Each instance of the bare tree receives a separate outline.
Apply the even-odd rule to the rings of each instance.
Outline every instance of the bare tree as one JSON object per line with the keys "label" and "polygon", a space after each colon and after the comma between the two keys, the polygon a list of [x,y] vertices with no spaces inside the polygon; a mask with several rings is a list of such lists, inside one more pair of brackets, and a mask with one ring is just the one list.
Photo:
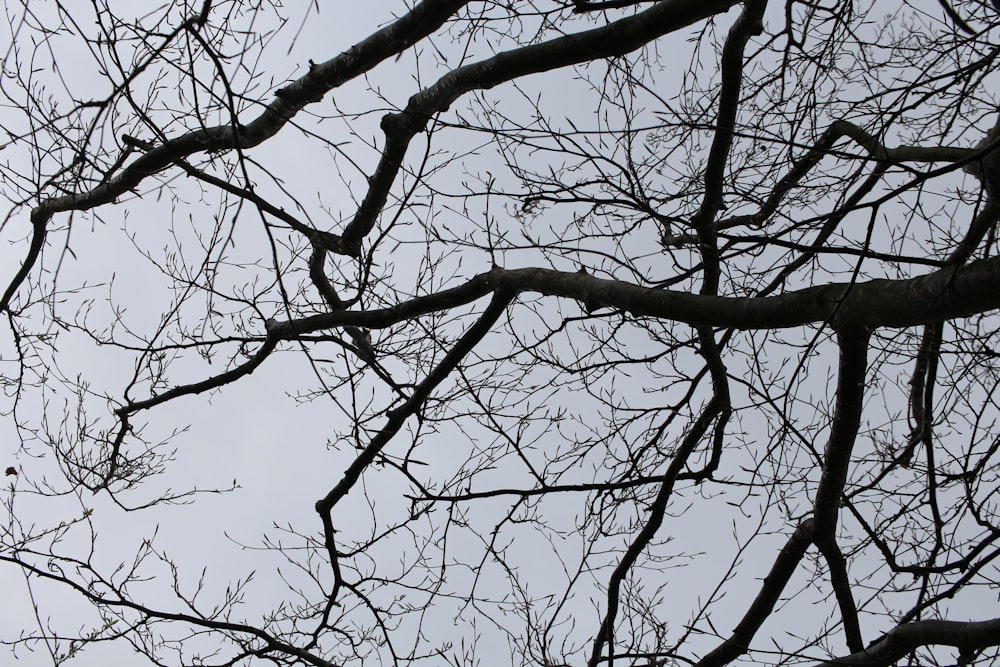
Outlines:
{"label": "bare tree", "polygon": [[[360,15],[319,4],[178,0],[152,9],[98,0],[92,3],[4,3],[13,31],[3,64],[5,239],[3,414],[13,433],[0,560],[22,575],[37,617],[4,641],[16,655],[38,651],[55,665],[121,643],[158,665],[569,664],[996,664],[1000,655],[1000,408],[1000,258],[994,257],[1000,208],[1000,3],[977,0],[858,2],[663,0],[359,3]],[[189,411],[232,393],[291,425],[293,403],[320,406],[328,417],[291,436],[330,480],[322,497],[235,554],[226,571],[199,576],[202,560],[157,536],[154,525],[188,502],[210,517],[217,494],[282,496],[280,488],[235,488],[240,461],[283,443],[239,442],[229,422],[189,424]],[[217,453],[208,491],[178,468],[200,441]],[[144,527],[133,553],[108,552],[106,532],[123,522]],[[250,375],[287,370],[299,392],[291,397]],[[49,609],[82,602],[83,622],[59,625]]]}

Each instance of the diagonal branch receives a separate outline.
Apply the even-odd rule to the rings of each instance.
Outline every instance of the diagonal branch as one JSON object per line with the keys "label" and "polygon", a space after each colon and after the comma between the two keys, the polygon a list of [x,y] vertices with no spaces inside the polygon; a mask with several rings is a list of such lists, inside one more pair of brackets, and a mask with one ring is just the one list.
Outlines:
{"label": "diagonal branch", "polygon": [[[178,621],[194,627],[232,635],[244,635],[261,643],[257,652],[263,656],[270,654],[281,654],[292,656],[302,663],[320,667],[336,667],[335,664],[285,641],[278,636],[252,625],[201,615],[161,611],[132,601],[121,594],[121,590],[116,588],[102,578],[97,582],[110,588],[115,593],[114,597],[98,594],[98,587],[93,584],[84,585],[64,575],[53,557],[49,559],[49,569],[37,567],[21,559],[0,553],[0,562],[8,562],[41,579],[57,582],[68,587],[83,597],[99,605],[113,609],[130,610],[141,615],[149,624],[161,621]],[[76,561],[75,570],[94,573],[89,564]]]}
{"label": "diagonal branch", "polygon": [[386,202],[410,142],[426,125],[432,115],[444,111],[462,95],[473,90],[490,88],[521,77],[598,59],[622,55],[635,50],[657,38],[708,17],[724,12],[736,4],[735,0],[663,0],[646,10],[603,27],[500,53],[492,58],[455,69],[411,98],[402,112],[385,116],[381,123],[387,140],[379,163],[369,180],[369,188],[355,216],[345,229],[342,236],[346,252],[354,256],[359,256],[361,241],[373,228]]}
{"label": "diagonal branch", "polygon": [[492,300],[478,320],[463,334],[442,360],[414,390],[410,397],[399,406],[389,411],[387,422],[345,471],[342,478],[314,507],[320,516],[324,531],[324,539],[335,577],[335,587],[329,598],[335,601],[341,583],[332,513],[334,507],[355,485],[365,470],[399,431],[408,418],[417,412],[437,386],[446,378],[491,330],[493,326],[506,310],[515,295],[508,292],[494,293]]}
{"label": "diagonal branch", "polygon": [[251,374],[266,360],[275,349],[279,340],[277,337],[269,336],[251,358],[242,364],[222,373],[198,382],[178,386],[144,400],[131,402],[116,409],[115,413],[121,417],[145,410],[182,396],[198,394],[218,388]]}
{"label": "diagonal branch", "polygon": [[[652,540],[662,524],[675,483],[686,466],[689,458],[713,423],[727,407],[715,397],[705,408],[685,436],[668,466],[656,497],[647,512],[648,519],[631,543],[612,574],[608,586],[608,608],[595,638],[588,666],[594,667],[604,660],[602,656],[604,645],[608,646],[608,661],[613,662],[613,637],[614,625],[618,610],[621,585],[640,555]],[[721,438],[723,431],[719,428],[715,432],[716,438]]]}
{"label": "diagonal branch", "polygon": [[325,93],[366,72],[409,47],[438,28],[469,0],[424,0],[405,15],[334,58],[311,67],[309,72],[287,86],[275,92],[275,98],[257,118],[246,124],[235,122],[194,130],[150,148],[121,171],[89,191],[55,197],[43,201],[30,213],[34,229],[30,249],[21,267],[9,284],[0,302],[0,311],[8,309],[11,299],[32,269],[44,244],[48,222],[55,213],[73,210],[86,210],[115,201],[120,196],[134,189],[149,176],[156,174],[195,153],[228,151],[237,148],[243,149],[256,146],[275,135],[304,107],[320,100]]}
{"label": "diagonal branch", "polygon": [[721,667],[729,663],[747,651],[751,640],[765,620],[770,616],[784,589],[812,541],[813,523],[812,519],[808,519],[797,527],[777,556],[758,593],[731,636],[697,662],[693,667]]}

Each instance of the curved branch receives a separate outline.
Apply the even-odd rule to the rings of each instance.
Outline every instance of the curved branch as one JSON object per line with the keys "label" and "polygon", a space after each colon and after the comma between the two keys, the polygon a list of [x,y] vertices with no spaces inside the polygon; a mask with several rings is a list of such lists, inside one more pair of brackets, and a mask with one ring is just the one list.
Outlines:
{"label": "curved branch", "polygon": [[44,231],[53,214],[70,210],[86,210],[109,203],[138,186],[146,178],[161,171],[194,153],[223,151],[256,146],[278,133],[302,108],[320,100],[325,93],[366,72],[412,45],[438,28],[469,0],[424,0],[405,15],[329,61],[311,67],[309,72],[287,86],[274,92],[276,97],[257,118],[245,125],[234,123],[197,129],[152,147],[117,174],[87,192],[54,197],[41,202],[30,214],[35,229],[30,250],[21,268],[9,284],[0,303],[0,310],[6,309],[11,299],[35,264],[44,240]]}
{"label": "curved branch", "polygon": [[346,251],[353,256],[359,255],[361,241],[372,229],[387,200],[390,189],[401,167],[404,156],[412,138],[424,128],[432,115],[445,110],[462,95],[473,90],[486,89],[531,74],[554,70],[566,66],[628,53],[659,37],[724,11],[737,4],[735,0],[663,0],[646,10],[603,27],[504,52],[486,60],[457,68],[411,98],[403,111],[383,118],[382,127],[387,139],[379,164],[369,180],[370,186],[355,216],[345,229],[342,236]]}
{"label": "curved branch", "polygon": [[883,327],[908,327],[986,312],[1000,307],[1000,257],[994,257],[904,280],[880,279],[854,283],[830,283],[767,297],[724,297],[645,287],[621,281],[598,278],[584,273],[538,268],[506,269],[498,267],[469,279],[465,284],[379,310],[331,312],[288,321],[268,320],[268,333],[287,339],[335,327],[352,326],[382,329],[425,314],[467,304],[496,289],[513,293],[531,292],[577,300],[589,311],[604,308],[616,308],[637,316],[655,317],[700,326],[732,328],[742,330],[779,329],[828,322],[841,326],[852,325],[872,330]]}
{"label": "curved branch", "polygon": [[703,246],[709,237],[714,250],[715,228],[711,225],[722,206],[725,171],[736,125],[736,118],[739,107],[744,63],[744,51],[750,37],[761,34],[763,28],[762,19],[766,3],[762,0],[749,0],[728,34],[721,56],[721,86],[715,136],[708,155],[704,178],[705,190],[701,206],[692,220],[692,224],[698,232]]}
{"label": "curved branch", "polygon": [[863,665],[867,667],[880,667],[892,664],[917,648],[933,645],[951,646],[966,652],[979,650],[1000,645],[1000,617],[991,620],[965,622],[941,620],[930,620],[918,621],[898,626],[863,650],[825,662],[818,663],[817,667],[842,667],[852,665]]}
{"label": "curved branch", "polygon": [[0,312],[8,311],[10,301],[33,267],[43,247],[47,233],[47,223],[49,218],[41,215],[36,215],[33,210],[31,217],[32,227],[32,237],[28,251],[22,264],[0,299]]}
{"label": "curved branch", "polygon": [[118,408],[115,412],[120,417],[145,410],[182,396],[202,393],[233,382],[254,372],[267,358],[274,350],[279,340],[277,337],[269,336],[254,355],[244,363],[223,373],[206,379],[199,382],[178,386],[144,400],[131,402]]}

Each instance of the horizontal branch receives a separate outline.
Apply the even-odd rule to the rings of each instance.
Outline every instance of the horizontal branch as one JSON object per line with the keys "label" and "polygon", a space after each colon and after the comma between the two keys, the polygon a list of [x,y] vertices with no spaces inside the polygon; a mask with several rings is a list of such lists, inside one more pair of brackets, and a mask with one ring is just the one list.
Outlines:
{"label": "horizontal branch", "polygon": [[829,283],[769,297],[723,297],[639,286],[628,282],[597,278],[584,273],[537,268],[507,269],[498,267],[476,276],[461,286],[413,299],[388,308],[368,311],[338,311],[287,321],[268,320],[268,334],[284,339],[348,325],[376,329],[389,327],[409,319],[470,303],[491,292],[531,293],[575,299],[589,311],[610,307],[636,316],[653,317],[700,326],[721,327],[745,330],[780,329],[825,322],[875,329],[883,327],[910,327],[1000,309],[1000,256],[956,267],[949,267],[911,279],[895,280],[881,279],[855,283]]}
{"label": "horizontal branch", "polygon": [[934,645],[955,647],[964,652],[970,652],[1000,645],[1000,617],[990,620],[965,622],[941,620],[930,620],[918,621],[898,626],[865,649],[847,656],[820,663],[817,667],[841,667],[849,665],[863,665],[867,667],[879,667],[892,664],[917,648]]}

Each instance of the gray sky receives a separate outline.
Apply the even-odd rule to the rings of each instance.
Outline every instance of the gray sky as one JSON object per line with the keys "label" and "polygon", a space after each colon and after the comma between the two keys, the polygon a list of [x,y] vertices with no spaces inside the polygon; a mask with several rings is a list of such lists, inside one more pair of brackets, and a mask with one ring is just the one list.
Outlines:
{"label": "gray sky", "polygon": [[[318,349],[316,367],[290,344],[249,377],[210,394],[184,398],[138,416],[152,442],[174,434],[168,448],[177,450],[164,473],[122,501],[139,504],[169,490],[237,488],[227,493],[193,496],[193,503],[125,514],[104,495],[41,497],[30,489],[49,480],[58,491],[66,488],[52,459],[37,442],[20,446],[9,419],[0,420],[0,466],[17,465],[21,475],[4,479],[5,490],[14,484],[17,516],[46,527],[89,516],[67,534],[62,550],[86,549],[92,525],[97,534],[92,562],[111,568],[130,561],[154,532],[154,547],[181,566],[179,590],[193,593],[205,568],[203,599],[221,596],[229,583],[254,574],[239,612],[251,623],[299,587],[315,596],[315,582],[272,550],[260,550],[264,537],[298,551],[305,536],[318,540],[320,524],[312,505],[337,482],[357,451],[337,434],[349,430],[351,405],[345,391],[333,391],[310,402],[296,400],[297,393],[320,388],[314,368],[344,368],[334,345]],[[352,212],[376,158],[382,137],[377,126],[388,105],[400,105],[443,72],[439,58],[455,66],[464,47],[477,59],[503,47],[442,37],[376,69],[371,78],[338,89],[318,107],[363,115],[319,122],[305,114],[301,122],[338,145],[320,146],[292,127],[247,155],[272,170],[291,195],[287,198],[260,172],[253,173],[259,190],[294,211],[293,195],[317,227],[335,231]],[[61,265],[63,285],[90,285],[65,297],[65,315],[72,316],[85,303],[92,323],[108,320],[110,295],[125,308],[118,325],[148,336],[176,292],[135,247],[169,258],[172,251],[198,265],[198,234],[214,216],[233,217],[172,169],[174,201],[151,180],[135,197],[73,218],[72,249]],[[673,557],[664,571],[637,571],[648,592],[664,586],[655,607],[674,635],[732,566],[742,580],[727,586],[726,600],[713,611],[712,622],[724,636],[731,630],[786,537],[783,512],[797,517],[809,510],[807,501],[689,488],[680,491],[656,554]],[[580,647],[597,629],[604,602],[590,578],[603,582],[627,541],[622,535],[600,543],[616,550],[601,558],[598,573],[577,573],[588,528],[574,524],[585,499],[572,495],[545,502],[546,518],[565,521],[562,536],[550,540],[529,525],[502,531],[507,557],[545,620],[569,580],[580,579],[560,618],[573,618],[576,627],[556,626],[552,634]],[[389,20],[388,3],[338,3],[336,9],[311,10],[305,23],[295,14],[255,62],[257,94],[267,100],[282,79],[300,76],[311,61],[325,61]],[[510,203],[498,198],[489,214],[481,198],[465,211],[442,195],[434,200],[436,217],[422,218],[419,206],[401,216],[394,246],[387,243],[376,259],[402,286],[425,262],[437,264],[443,275],[470,276],[490,266],[481,249],[462,249],[446,257],[427,256],[419,240],[430,226],[443,236],[459,236],[492,216],[513,235]],[[454,568],[422,628],[458,642],[480,636],[483,665],[508,652],[505,630],[519,630],[508,601],[486,610],[499,622],[493,626],[459,597],[480,576],[476,591],[485,598],[511,595],[505,572],[489,559]],[[78,332],[59,330],[59,370],[63,378],[81,378],[90,384],[88,416],[107,429],[112,423],[103,394],[119,400],[135,363],[121,351],[96,346]],[[565,70],[481,93],[485,105],[500,113],[532,114],[524,101],[544,91],[543,109],[557,125],[568,115],[597,127],[599,118],[581,103],[590,84]],[[388,468],[372,471],[336,512],[337,529],[347,536],[380,530],[409,511],[400,474]],[[417,458],[441,470],[458,468],[465,453],[490,446],[482,428],[425,425]],[[229,289],[267,271],[266,236],[251,212],[242,211],[226,263],[259,261],[265,268],[220,271],[220,288]],[[0,608],[0,638],[38,631],[24,577],[12,567],[0,567],[0,590],[9,592]],[[434,149],[469,150],[462,163],[497,176],[497,188],[515,183],[484,136],[443,129],[433,137]],[[806,364],[810,376],[795,413],[813,422],[831,400],[836,348],[827,341]],[[66,631],[87,631],[95,617],[63,590],[32,582],[43,622]],[[537,466],[565,451],[571,438],[586,432],[589,424],[569,420],[547,430],[537,422],[524,425]],[[802,633],[817,631],[811,620],[836,613],[832,601],[802,574],[787,589],[801,592],[780,618],[804,619]],[[72,89],[101,88],[100,75],[85,51],[73,52],[72,40],[59,38],[59,71]],[[687,31],[662,40],[657,47],[664,61],[684,64],[655,70],[657,90],[673,91],[687,68]],[[597,416],[598,404],[581,394],[561,393],[548,404],[549,369],[538,367],[527,376],[541,388],[525,402],[540,411],[562,405]],[[815,334],[806,330],[781,334],[789,345],[763,361],[750,356],[728,360],[733,377],[748,377],[758,363],[793,367],[796,350]],[[33,392],[18,407],[28,421],[45,414],[56,428],[72,397],[54,385],[51,392]],[[15,267],[24,253],[28,209],[22,208],[3,226],[0,266]],[[700,361],[690,350],[669,365],[636,368],[615,380],[633,389],[658,383],[664,366],[682,375]],[[554,312],[542,307],[534,314],[524,307],[500,326],[491,353],[502,354],[507,329],[529,336]],[[222,355],[212,364],[190,354],[170,367],[171,384],[191,383],[222,370]],[[391,575],[407,560],[405,534],[372,549],[370,566]],[[483,546],[472,532],[451,526],[444,558],[482,557]],[[151,558],[146,572],[155,578],[134,588],[171,608],[169,570]],[[774,425],[747,409],[733,427],[758,443],[779,442]],[[608,390],[630,399],[627,408],[670,404],[685,387],[667,387],[658,395],[621,389],[607,378]],[[455,166],[427,180],[448,195],[479,186],[473,173]],[[629,240],[644,267],[666,262],[653,229]],[[469,508],[469,523],[487,534],[511,506],[501,503]],[[878,415],[901,410],[905,387],[886,386],[870,399]],[[956,618],[970,618],[996,600],[994,591],[984,590],[956,602]],[[75,664],[96,666],[122,657],[122,647],[90,647]],[[524,481],[525,464],[508,458],[482,479]],[[391,390],[368,378],[356,395],[383,405],[393,400]],[[538,253],[510,250],[497,260],[508,268],[542,263]],[[812,465],[803,449],[767,461],[777,470]],[[39,645],[32,654],[17,646],[18,665],[52,664]],[[800,631],[795,620],[765,629],[779,644]],[[646,334],[632,330],[636,348],[652,355],[662,348]],[[403,653],[410,649],[417,628],[409,618],[401,626]],[[735,475],[753,460],[736,452],[727,461],[727,471]],[[573,228],[560,208],[540,229]],[[653,95],[637,100],[646,121],[656,117]],[[745,408],[758,398],[737,384],[734,401]],[[411,420],[392,450],[400,455],[416,425]],[[442,523],[426,524],[436,548],[443,543]],[[297,261],[290,288],[305,280],[304,261]],[[443,120],[469,113],[465,97]],[[595,473],[596,461],[585,458],[578,477]],[[3,360],[10,366],[10,332],[4,329]],[[624,524],[642,519],[622,508],[616,519]],[[408,154],[413,161],[426,144],[419,136]],[[846,228],[863,234],[866,218],[857,218]],[[717,27],[721,36],[735,15],[732,11]],[[821,449],[823,428],[809,432]],[[10,659],[11,649],[0,646],[0,663]],[[432,150],[429,166],[445,160]],[[545,163],[549,153],[525,156]],[[185,306],[196,312],[204,303],[196,300]],[[575,345],[572,339],[556,338],[556,345]],[[64,238],[55,233],[50,254]],[[425,591],[410,594],[419,605]],[[486,360],[475,371],[489,373]],[[443,506],[427,522],[441,519]]]}

